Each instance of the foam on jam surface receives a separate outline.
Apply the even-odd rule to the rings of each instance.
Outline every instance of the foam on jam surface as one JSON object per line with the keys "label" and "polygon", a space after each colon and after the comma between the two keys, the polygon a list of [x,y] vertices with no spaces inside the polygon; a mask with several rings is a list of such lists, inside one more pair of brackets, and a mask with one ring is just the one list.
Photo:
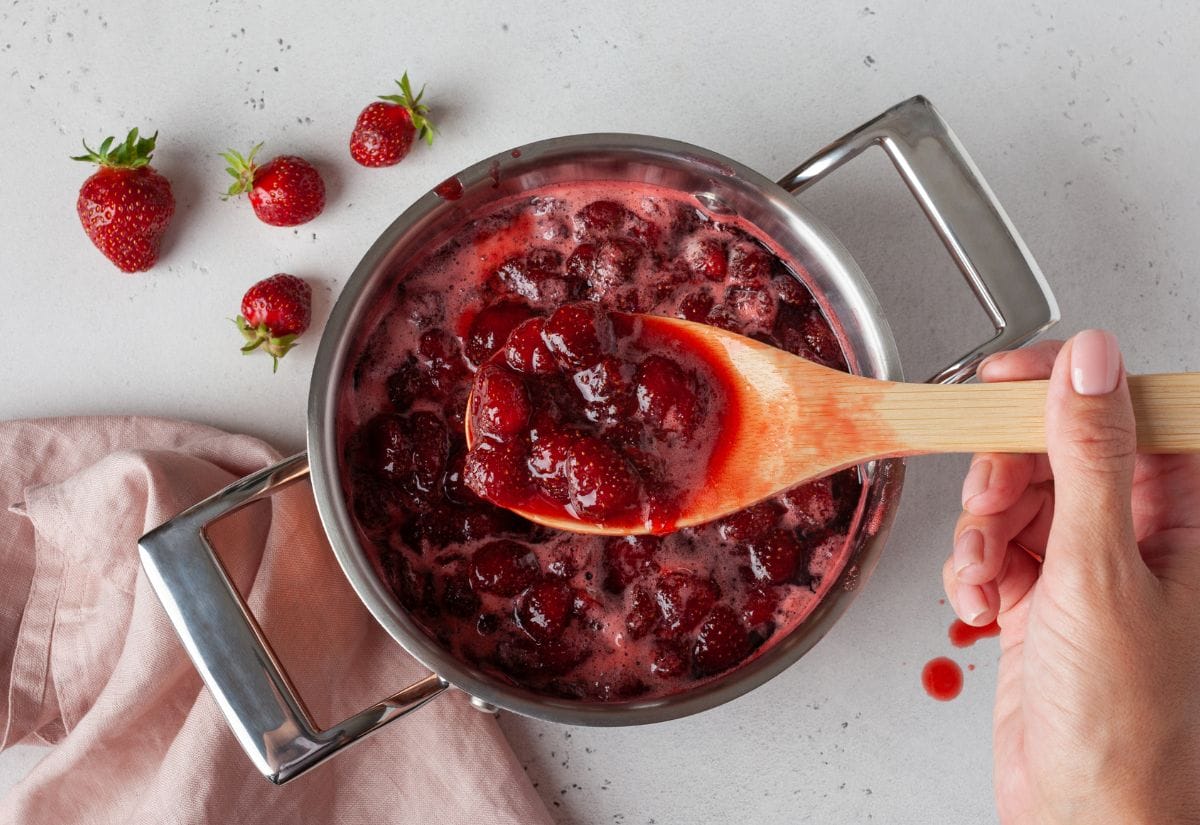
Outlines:
{"label": "foam on jam surface", "polygon": [[[657,314],[714,324],[842,370],[846,362],[833,333],[801,280],[746,227],[706,213],[693,202],[651,186],[587,182],[521,195],[473,219],[461,234],[394,275],[394,286],[379,301],[339,388],[338,428],[343,486],[365,548],[375,556],[379,574],[431,637],[465,663],[536,692],[594,702],[642,699],[678,692],[737,666],[802,622],[841,571],[847,554],[846,540],[862,491],[855,469],[813,481],[714,523],[659,536],[608,538],[550,531],[479,498],[467,483],[464,414],[473,376],[525,321],[550,318],[563,305],[591,300],[610,311]],[[599,401],[593,435],[638,466],[637,447],[621,437],[622,422],[647,414],[639,408],[608,409]],[[517,483],[530,473],[528,444],[523,443],[488,464],[489,479]],[[680,480],[662,460],[647,473],[652,489]],[[530,415],[555,416],[544,404]]]}

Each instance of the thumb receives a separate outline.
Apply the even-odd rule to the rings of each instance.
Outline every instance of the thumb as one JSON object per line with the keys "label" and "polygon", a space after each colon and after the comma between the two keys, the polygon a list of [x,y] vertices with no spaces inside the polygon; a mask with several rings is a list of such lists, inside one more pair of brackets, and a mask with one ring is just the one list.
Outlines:
{"label": "thumb", "polygon": [[1046,551],[1044,573],[1050,576],[1067,574],[1071,581],[1116,588],[1122,585],[1136,565],[1142,565],[1133,525],[1131,497],[1136,448],[1135,421],[1122,361],[1115,336],[1102,330],[1085,330],[1066,343],[1057,356],[1049,384],[1046,410],[1047,450],[1055,484],[1054,514]]}

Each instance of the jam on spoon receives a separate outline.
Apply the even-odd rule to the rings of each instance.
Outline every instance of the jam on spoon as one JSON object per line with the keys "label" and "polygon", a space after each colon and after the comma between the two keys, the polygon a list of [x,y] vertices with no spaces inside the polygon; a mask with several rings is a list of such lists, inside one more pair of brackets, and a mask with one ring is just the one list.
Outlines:
{"label": "jam on spoon", "polygon": [[635,315],[609,311],[590,301],[565,305],[546,318],[531,318],[513,329],[503,346],[476,371],[466,422],[468,445],[464,475],[467,486],[481,497],[548,526],[562,527],[581,522],[614,531],[664,533],[675,528],[679,512],[705,483],[720,429],[735,416],[724,375],[691,344],[685,331]]}

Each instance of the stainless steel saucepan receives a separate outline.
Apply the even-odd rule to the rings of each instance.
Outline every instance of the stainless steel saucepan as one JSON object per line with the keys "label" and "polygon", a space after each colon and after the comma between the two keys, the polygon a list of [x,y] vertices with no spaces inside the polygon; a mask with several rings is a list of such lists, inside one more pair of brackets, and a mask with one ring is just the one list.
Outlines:
{"label": "stainless steel saucepan", "polygon": [[[995,327],[985,341],[941,370],[929,380],[948,383],[967,381],[986,354],[1021,345],[1058,320],[1056,303],[1034,260],[955,135],[928,101],[915,96],[834,142],[776,182],[736,162],[705,149],[662,138],[621,134],[592,134],[549,139],[486,159],[459,173],[463,195],[453,202],[427,193],[402,214],[370,248],[347,283],[323,331],[309,390],[307,451],[239,481],[141,538],[141,561],[185,647],[247,754],[270,781],[282,784],[453,686],[467,693],[480,709],[503,709],[565,724],[626,725],[663,721],[711,708],[749,691],[793,664],[829,630],[874,568],[899,501],[905,462],[897,459],[874,462],[861,468],[865,491],[850,535],[851,555],[830,590],[807,619],[741,667],[717,679],[667,697],[612,703],[589,703],[549,697],[505,683],[451,656],[418,626],[378,576],[354,529],[340,481],[335,430],[336,394],[354,338],[374,302],[394,276],[429,251],[430,238],[447,238],[462,226],[463,216],[535,187],[589,180],[648,182],[675,190],[715,213],[736,213],[804,268],[808,286],[834,325],[853,372],[881,379],[903,379],[894,337],[863,272],[835,237],[792,197],[876,143],[890,156]],[[403,648],[430,669],[430,675],[328,729],[317,728],[203,534],[206,525],[305,477],[310,479],[325,532],[343,571],[373,616]]]}

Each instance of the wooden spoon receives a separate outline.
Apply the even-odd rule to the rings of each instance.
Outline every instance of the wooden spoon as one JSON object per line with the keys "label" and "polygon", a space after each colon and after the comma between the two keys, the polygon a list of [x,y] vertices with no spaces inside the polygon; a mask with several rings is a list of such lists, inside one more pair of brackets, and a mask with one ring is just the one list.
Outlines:
{"label": "wooden spoon", "polygon": [[[775,495],[808,480],[880,457],[964,452],[1045,453],[1044,417],[1048,380],[968,385],[909,384],[861,377],[830,369],[745,337],[711,326],[658,316],[640,316],[647,327],[673,328],[676,336],[685,335],[699,355],[728,380],[729,408],[708,472],[709,482],[684,503],[675,527],[686,527],[708,522]],[[1145,453],[1179,453],[1200,451],[1200,372],[1128,376],[1137,424],[1138,451]],[[648,526],[596,524],[513,508],[517,514],[548,527],[591,534],[636,534],[649,532]]]}

